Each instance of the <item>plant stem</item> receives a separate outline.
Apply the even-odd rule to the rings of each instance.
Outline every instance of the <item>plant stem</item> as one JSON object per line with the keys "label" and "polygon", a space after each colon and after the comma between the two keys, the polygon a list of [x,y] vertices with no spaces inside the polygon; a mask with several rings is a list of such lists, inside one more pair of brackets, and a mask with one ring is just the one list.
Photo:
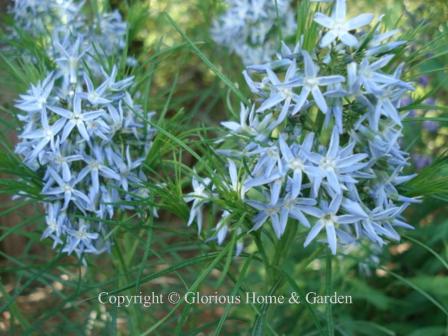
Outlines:
{"label": "plant stem", "polygon": [[[329,296],[332,294],[332,257],[331,253],[328,253],[326,260],[326,295]],[[327,323],[328,329],[328,335],[330,336],[334,336],[334,328],[332,312],[332,305],[331,303],[327,303],[326,312]]]}
{"label": "plant stem", "polygon": [[282,267],[289,253],[290,247],[295,238],[297,231],[298,225],[287,225],[286,230],[284,234],[281,239],[277,241],[275,248],[274,254],[270,265],[271,273],[274,275],[272,279],[272,286],[278,280],[280,275],[275,267]]}

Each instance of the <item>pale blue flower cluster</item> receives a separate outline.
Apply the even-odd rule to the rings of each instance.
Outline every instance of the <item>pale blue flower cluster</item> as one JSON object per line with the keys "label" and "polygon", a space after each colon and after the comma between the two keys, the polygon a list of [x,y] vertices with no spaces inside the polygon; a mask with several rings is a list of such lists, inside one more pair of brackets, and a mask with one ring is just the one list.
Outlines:
{"label": "pale blue flower cluster", "polygon": [[[127,23],[122,18],[118,10],[110,13],[102,11],[93,15],[87,15],[86,10],[86,1],[70,0],[15,0],[9,11],[11,15],[14,19],[17,30],[11,33],[12,38],[18,38],[22,31],[36,38],[41,39],[47,50],[50,58],[54,59],[57,53],[54,49],[54,40],[66,38],[69,35],[78,37],[82,42],[81,49],[90,49],[88,58],[108,57],[119,54],[126,46]],[[92,70],[100,70],[92,66]]]}
{"label": "pale blue flower cluster", "polygon": [[69,28],[82,29],[82,22],[81,8],[85,2],[80,2],[68,0],[14,0],[14,3],[9,10],[13,17],[19,29],[35,36],[41,36],[48,35],[49,31],[61,27],[71,29]]}
{"label": "pale blue flower cluster", "polygon": [[[221,123],[230,133],[227,137],[234,147],[217,150],[220,154],[228,157],[231,185],[245,204],[256,213],[250,231],[257,230],[271,222],[275,234],[280,240],[288,225],[301,224],[308,231],[304,243],[305,247],[315,240],[326,242],[334,255],[339,245],[348,245],[366,239],[381,247],[386,241],[399,239],[398,228],[412,229],[401,216],[409,204],[419,201],[399,194],[399,185],[411,179],[415,175],[403,175],[408,163],[408,154],[400,148],[403,114],[399,112],[400,102],[407,92],[414,87],[399,78],[404,67],[393,65],[394,51],[404,43],[389,40],[396,33],[362,30],[374,20],[371,14],[363,14],[352,19],[346,19],[346,0],[336,0],[331,17],[318,12],[314,20],[322,27],[319,44],[312,52],[302,50],[300,42],[292,49],[284,44],[275,61],[247,67],[244,73],[247,83],[256,98],[256,103],[250,107],[241,106],[240,122],[229,121]],[[196,180],[188,200],[193,200],[189,224],[196,220],[200,229],[202,225],[202,207],[208,203],[223,205],[219,194],[210,179]],[[217,236],[221,243],[233,224],[238,222],[229,206],[225,208]]]}
{"label": "pale blue flower cluster", "polygon": [[[125,44],[122,33],[114,36],[115,27],[122,21],[114,14],[103,14],[102,31],[108,31],[108,36],[88,36],[75,30],[62,34],[56,33],[51,36],[52,56],[56,68],[47,74],[45,79],[34,85],[17,101],[16,106],[20,111],[18,117],[23,125],[15,152],[22,157],[25,164],[42,177],[43,185],[41,194],[44,198],[47,228],[43,234],[43,238],[50,237],[54,242],[53,247],[60,245],[63,252],[70,254],[74,251],[79,257],[88,252],[97,254],[109,250],[111,244],[106,237],[110,229],[106,223],[119,212],[134,209],[135,201],[149,197],[143,185],[147,178],[142,170],[145,159],[151,147],[154,131],[150,124],[153,113],[146,112],[133,99],[134,77],[119,78],[117,66],[108,71],[89,52],[96,48],[95,42],[103,40],[108,48],[122,48]],[[19,8],[19,3],[28,3],[23,11],[38,10],[48,5],[68,8],[71,2],[38,1],[17,1],[15,9]],[[80,12],[71,18],[80,21]],[[118,51],[109,49],[110,54]],[[45,13],[35,13],[45,17]],[[124,31],[127,25],[123,23]]]}
{"label": "pale blue flower cluster", "polygon": [[270,61],[274,55],[278,46],[278,37],[280,33],[285,37],[293,35],[296,29],[296,25],[294,13],[290,5],[291,0],[226,0],[227,10],[214,21],[211,31],[212,38],[216,43],[225,47],[239,56],[242,60],[244,64],[253,64]]}

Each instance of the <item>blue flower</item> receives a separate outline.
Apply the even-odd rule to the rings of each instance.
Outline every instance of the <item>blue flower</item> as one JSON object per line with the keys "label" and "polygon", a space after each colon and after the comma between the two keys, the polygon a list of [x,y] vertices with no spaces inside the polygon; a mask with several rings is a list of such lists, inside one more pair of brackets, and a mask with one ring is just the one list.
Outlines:
{"label": "blue flower", "polygon": [[86,122],[90,121],[99,117],[105,114],[105,110],[98,110],[94,111],[84,112],[81,107],[81,98],[79,95],[75,95],[73,102],[73,110],[71,111],[59,107],[53,106],[48,107],[50,110],[66,119],[66,123],[61,136],[61,141],[65,141],[70,135],[73,129],[76,127],[79,133],[84,140],[89,141],[89,135],[86,126]]}
{"label": "blue flower", "polygon": [[291,81],[287,84],[287,87],[295,87],[300,86],[302,89],[299,97],[296,102],[292,115],[293,115],[300,111],[305,103],[310,93],[312,94],[315,102],[321,111],[325,114],[328,110],[328,106],[322,93],[320,90],[319,86],[325,86],[332,85],[345,81],[344,77],[339,75],[318,77],[318,69],[312,60],[308,52],[302,51],[304,63],[304,75],[297,78]]}
{"label": "blue flower", "polygon": [[79,94],[80,98],[88,100],[93,106],[107,104],[111,102],[111,101],[103,96],[108,88],[110,78],[106,78],[106,80],[99,86],[96,89],[88,75],[84,74],[83,78],[87,88],[87,92],[83,92]]}
{"label": "blue flower", "polygon": [[66,175],[69,174],[70,168],[70,163],[76,161],[82,160],[83,159],[82,155],[77,154],[67,155],[68,149],[66,146],[61,146],[60,139],[58,136],[55,143],[54,148],[52,148],[50,152],[47,152],[48,156],[43,156],[41,160],[41,164],[47,164],[51,162],[57,173],[61,172]]}
{"label": "blue flower", "polygon": [[46,230],[42,233],[42,239],[51,236],[59,243],[62,243],[59,239],[61,235],[64,228],[64,221],[66,220],[66,216],[65,212],[61,211],[61,204],[57,202],[53,203],[45,203],[47,216],[46,214],[45,218],[47,226]]}
{"label": "blue flower", "polygon": [[[85,208],[89,207],[90,201],[88,197],[83,193],[75,188],[76,185],[81,182],[81,178],[72,176],[70,171],[63,172],[62,176],[60,175],[50,168],[49,170],[49,174],[51,178],[47,185],[51,186],[46,190],[44,192],[45,195],[51,195],[64,200],[62,210],[66,210],[68,207],[70,202],[74,202],[78,204],[80,208]],[[51,187],[56,183],[57,186],[53,188]]]}
{"label": "blue flower", "polygon": [[120,154],[118,154],[110,148],[111,147],[106,148],[106,154],[114,164],[117,169],[117,173],[113,173],[110,171],[103,170],[103,174],[109,174],[108,178],[118,179],[122,187],[125,191],[129,191],[129,184],[131,183],[135,185],[139,184],[141,180],[137,175],[132,172],[141,166],[145,158],[141,157],[137,159],[132,159],[130,152],[130,147],[126,145],[126,151],[125,149],[126,156],[125,160]]}
{"label": "blue flower", "polygon": [[50,95],[52,92],[54,85],[54,74],[50,73],[44,80],[40,82],[36,85],[32,85],[26,94],[20,95],[20,99],[15,106],[21,110],[27,112],[39,112],[46,107],[49,102],[48,100],[51,96]]}
{"label": "blue flower", "polygon": [[[229,49],[229,51],[237,54],[242,60],[244,64],[249,64],[260,63],[270,61],[276,52],[275,29],[281,29],[283,36],[289,36],[295,34],[296,24],[293,11],[290,5],[291,0],[260,0],[256,1],[246,0],[226,0],[228,7],[226,11],[214,21],[211,30],[211,36],[215,42]],[[281,27],[276,27],[279,21],[281,23]]]}
{"label": "blue flower", "polygon": [[55,60],[61,72],[67,77],[70,84],[75,84],[78,80],[78,71],[80,67],[80,62],[87,50],[81,51],[81,45],[82,41],[81,37],[77,37],[73,45],[62,45],[58,42],[55,42],[55,50],[60,54]]}
{"label": "blue flower", "polygon": [[328,244],[332,253],[336,255],[337,247],[337,239],[338,233],[341,235],[340,231],[344,231],[339,227],[346,224],[353,224],[359,221],[362,217],[355,214],[339,214],[342,199],[342,195],[337,195],[331,200],[330,204],[323,200],[321,202],[317,221],[308,234],[303,245],[306,247],[312,242],[323,229],[325,229]]}
{"label": "blue flower", "polygon": [[319,209],[312,206],[316,205],[316,200],[309,198],[300,198],[293,194],[287,194],[280,202],[281,206],[280,217],[280,224],[276,231],[277,236],[280,238],[283,234],[285,230],[288,218],[296,219],[298,222],[306,227],[310,227],[310,223],[305,214],[310,215],[316,217],[319,213]]}
{"label": "blue flower", "polygon": [[94,197],[100,190],[100,176],[104,176],[105,178],[114,180],[121,181],[120,175],[112,169],[107,166],[105,162],[104,154],[102,150],[99,146],[94,146],[92,149],[93,155],[91,156],[86,154],[82,155],[82,160],[87,164],[79,173],[79,179],[83,180],[89,173],[91,177],[91,189]]}
{"label": "blue flower", "polygon": [[231,133],[238,134],[245,136],[253,137],[257,140],[261,141],[267,138],[267,134],[272,127],[271,127],[272,114],[268,114],[260,121],[255,111],[255,107],[254,105],[250,108],[245,106],[241,103],[240,114],[240,122],[228,121],[222,122],[221,125],[233,132]]}
{"label": "blue flower", "polygon": [[[213,236],[222,244],[233,219],[229,214],[233,209],[226,204],[227,196],[221,194],[227,190],[238,190],[242,180],[244,190],[241,201],[258,211],[252,219],[252,228],[244,234],[257,230],[270,223],[277,237],[282,237],[289,222],[297,220],[307,232],[305,247],[325,229],[327,243],[332,253],[336,254],[338,245],[354,245],[365,239],[378,246],[399,238],[397,228],[412,229],[403,219],[402,214],[409,204],[418,202],[420,198],[411,198],[399,194],[398,187],[416,175],[402,175],[405,167],[409,166],[409,155],[400,145],[402,130],[400,110],[403,98],[414,87],[400,79],[404,65],[395,66],[391,61],[395,56],[391,51],[404,43],[392,40],[397,31],[383,32],[379,25],[370,33],[359,30],[373,20],[372,14],[363,14],[351,19],[346,19],[346,4],[344,0],[336,0],[331,18],[319,12],[314,20],[325,28],[320,44],[314,50],[304,51],[302,38],[292,48],[283,43],[275,57],[248,66],[242,73],[253,96],[254,105],[241,108],[239,122],[225,121],[221,123],[226,129],[225,136],[214,143],[224,145],[215,152],[228,158],[230,183],[223,177],[226,188],[219,188],[208,179],[207,194],[195,199],[191,208],[189,224],[192,218],[202,216],[202,206],[207,203],[212,209],[222,213]],[[221,36],[223,43],[231,43],[231,37],[246,28],[239,17],[252,15],[252,9],[260,16],[263,2],[252,3],[249,7],[245,1],[236,3],[222,23],[230,32]],[[353,47],[357,47],[364,40],[361,58],[353,57]],[[295,115],[307,109],[310,113]],[[332,45],[332,50],[324,49]]]}
{"label": "blue flower", "polygon": [[227,223],[228,218],[230,214],[230,212],[226,211],[224,211],[221,216],[221,218],[216,225],[216,240],[219,245],[222,245],[228,233],[229,229]]}
{"label": "blue flower", "polygon": [[266,204],[262,202],[253,200],[248,200],[246,203],[260,212],[253,218],[253,226],[250,231],[256,231],[269,219],[270,219],[275,232],[281,232],[280,213],[280,204]]}
{"label": "blue flower", "polygon": [[211,197],[211,193],[207,189],[211,183],[211,180],[207,178],[202,180],[196,179],[198,178],[193,178],[192,185],[194,190],[184,198],[186,202],[192,202],[192,204],[188,221],[188,227],[192,224],[194,220],[196,220],[199,234],[200,233],[203,225],[203,216],[202,209],[205,204],[209,202]]}
{"label": "blue flower", "polygon": [[306,153],[310,152],[313,144],[314,137],[314,133],[309,133],[302,144],[299,146],[293,146],[289,147],[282,136],[279,139],[279,145],[282,155],[283,159],[285,162],[283,166],[284,173],[288,173],[290,170],[293,174],[292,181],[292,194],[296,197],[299,195],[301,190],[303,177],[303,173],[307,174],[309,177],[314,176],[314,172],[316,168],[308,161]]}
{"label": "blue flower", "polygon": [[246,179],[244,185],[245,190],[258,186],[264,185],[272,182],[282,177],[282,162],[279,150],[277,146],[272,145],[268,147],[261,147],[257,148],[249,153],[249,155],[260,155],[257,163],[254,167],[251,173],[251,176]]}
{"label": "blue flower", "polygon": [[[148,179],[143,172],[143,163],[150,149],[155,132],[149,121],[155,113],[144,111],[128,91],[135,84],[133,77],[121,77],[115,65],[110,72],[104,70],[102,60],[110,56],[118,56],[126,46],[127,23],[122,20],[118,11],[108,13],[100,10],[92,19],[85,13],[84,2],[68,1],[19,1],[9,10],[16,20],[17,31],[12,31],[11,39],[19,37],[18,31],[23,30],[40,40],[54,66],[53,71],[47,73],[43,80],[30,86],[29,90],[17,101],[16,106],[20,111],[18,118],[23,125],[16,151],[30,169],[34,170],[42,180],[43,185],[41,193],[45,198],[44,205],[47,226],[42,237],[54,239],[54,246],[63,244],[63,251],[81,256],[85,253],[100,253],[108,250],[111,244],[105,236],[110,229],[105,223],[107,219],[112,219],[117,209],[133,210],[132,200],[150,197],[147,191],[142,191],[142,183]],[[23,56],[26,61],[37,62],[25,52]],[[79,220],[80,216],[89,216],[93,220]]]}
{"label": "blue flower", "polygon": [[333,130],[328,148],[324,155],[312,152],[306,153],[308,159],[318,167],[312,179],[313,189],[313,194],[317,195],[323,180],[326,180],[329,188],[337,194],[341,194],[344,188],[344,183],[355,183],[356,181],[350,174],[366,167],[367,163],[359,162],[367,158],[367,154],[352,154],[352,149],[354,144],[350,144],[343,148],[339,147],[339,135],[337,129],[333,129]]}
{"label": "blue flower", "polygon": [[94,247],[93,242],[99,238],[99,234],[94,232],[88,232],[89,227],[84,220],[80,220],[78,229],[67,229],[68,237],[68,244],[64,247],[63,252],[70,254],[74,251],[79,255],[84,252],[88,252],[92,253],[96,252],[96,248]]}
{"label": "blue flower", "polygon": [[[17,106],[23,112],[20,119],[24,125],[16,151],[30,168],[41,174],[44,185],[41,192],[45,197],[45,204],[47,228],[42,235],[53,239],[55,246],[60,244],[64,246],[63,251],[80,255],[84,253],[100,253],[108,250],[110,243],[104,238],[108,229],[103,220],[113,218],[116,208],[133,210],[133,206],[121,204],[145,194],[141,192],[142,183],[146,178],[142,171],[143,162],[149,150],[154,132],[150,125],[136,117],[136,111],[145,116],[147,121],[152,117],[153,113],[144,113],[128,93],[121,90],[133,84],[132,79],[116,80],[117,75],[116,70],[109,75],[105,75],[99,89],[94,87],[93,80],[82,71],[88,92],[83,91],[82,81],[77,78],[73,95],[66,91],[67,77],[57,70],[55,75],[47,76],[46,80],[30,89],[35,95],[31,98],[23,96]],[[39,105],[35,103],[38,93],[35,87],[41,87],[45,92],[46,102]],[[87,215],[97,218],[95,222],[79,222],[78,217]],[[83,224],[92,231],[83,239],[78,239],[84,229]],[[104,105],[104,109],[92,110],[94,104]],[[130,193],[120,196],[121,189]],[[91,93],[97,93],[100,97],[92,97]]]}
{"label": "blue flower", "polygon": [[[392,59],[395,55],[387,55],[375,61],[372,63],[370,63],[368,58],[364,58],[359,65],[359,69],[356,75],[358,80],[360,84],[364,86],[368,93],[375,93],[379,92],[384,85],[392,84],[396,84],[399,80],[392,76],[379,72],[379,70],[386,66]],[[352,63],[351,65],[354,66],[356,72],[356,63]]]}
{"label": "blue flower", "polygon": [[[270,96],[265,100],[257,110],[257,112],[262,112],[266,110],[271,109],[280,105],[281,103],[281,111],[276,121],[276,125],[282,123],[287,116],[291,106],[292,101],[297,103],[299,100],[299,96],[293,92],[291,88],[286,86],[285,84],[290,82],[294,78],[296,74],[296,63],[291,63],[286,72],[283,84],[280,81],[273,71],[267,68],[266,71],[270,82],[271,83],[267,84],[271,86]],[[295,107],[293,114],[297,111]]]}
{"label": "blue flower", "polygon": [[37,130],[25,132],[19,136],[24,139],[31,139],[33,143],[33,150],[26,160],[34,160],[38,156],[43,153],[42,151],[49,143],[52,149],[54,146],[55,138],[65,125],[65,120],[61,119],[57,120],[54,124],[50,126],[48,122],[47,113],[44,109],[41,113],[41,122],[42,128]]}
{"label": "blue flower", "polygon": [[322,13],[316,13],[314,20],[315,21],[329,30],[323,37],[320,43],[320,47],[325,48],[337,39],[340,39],[342,43],[350,47],[356,47],[359,43],[356,37],[350,32],[368,24],[373,20],[373,14],[362,14],[354,18],[347,21],[346,18],[346,0],[337,0],[331,17],[330,17]]}

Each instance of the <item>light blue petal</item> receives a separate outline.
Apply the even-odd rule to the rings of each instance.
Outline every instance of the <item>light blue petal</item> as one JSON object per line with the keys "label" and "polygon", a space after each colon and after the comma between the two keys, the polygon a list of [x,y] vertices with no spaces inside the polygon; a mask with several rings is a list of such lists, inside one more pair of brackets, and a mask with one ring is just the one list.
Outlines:
{"label": "light blue petal", "polygon": [[270,109],[274,107],[280,103],[284,100],[284,97],[281,95],[277,93],[272,95],[267,99],[265,100],[257,110],[257,112],[262,112],[266,110]]}
{"label": "light blue petal", "polygon": [[91,140],[90,139],[84,124],[85,123],[81,122],[79,124],[78,122],[77,128],[81,136],[87,141]]}
{"label": "light blue petal", "polygon": [[337,242],[335,228],[333,224],[331,223],[330,223],[326,225],[326,229],[327,239],[330,249],[331,250],[333,255],[337,254],[336,253],[337,247]]}
{"label": "light blue petal", "polygon": [[314,16],[314,21],[323,26],[326,28],[331,29],[332,25],[333,27],[334,20],[331,18],[321,13],[316,13],[315,18]]}
{"label": "light blue petal", "polygon": [[309,245],[320,232],[323,229],[324,225],[321,221],[318,221],[313,227],[310,231],[305,240],[304,245],[305,247]]}
{"label": "light blue petal", "polygon": [[345,77],[339,75],[336,75],[332,76],[318,77],[318,81],[319,85],[326,86],[335,84],[340,83],[345,81]]}
{"label": "light blue petal", "polygon": [[313,78],[316,77],[317,73],[317,69],[311,58],[310,54],[306,51],[302,51],[302,53],[304,61],[304,65],[305,77]]}
{"label": "light blue petal", "polygon": [[336,3],[334,9],[333,18],[339,21],[343,21],[345,20],[346,12],[346,0],[336,0]]}
{"label": "light blue petal", "polygon": [[325,48],[329,46],[330,44],[336,40],[337,36],[333,31],[328,31],[322,38],[320,42],[320,46],[321,48]]}
{"label": "light blue petal", "polygon": [[316,104],[317,104],[319,108],[323,113],[327,113],[328,109],[328,106],[323,95],[322,94],[318,86],[314,86],[316,87],[313,87],[311,92]]}
{"label": "light blue petal", "polygon": [[332,134],[330,139],[330,143],[328,148],[327,155],[328,158],[336,158],[339,150],[339,134],[337,129],[335,128],[333,128]]}
{"label": "light blue petal", "polygon": [[341,41],[346,45],[350,47],[355,47],[358,45],[358,41],[356,37],[349,33],[345,33],[340,36]]}
{"label": "light blue petal", "polygon": [[266,221],[268,217],[268,215],[264,212],[262,212],[258,214],[253,218],[253,222],[254,224],[250,231],[255,231],[259,229]]}
{"label": "light blue petal", "polygon": [[301,109],[305,103],[311,91],[308,87],[303,87],[300,94],[297,99],[294,99],[296,104],[291,114],[294,115],[301,110]]}
{"label": "light blue petal", "polygon": [[365,13],[360,15],[355,17],[356,18],[351,19],[346,23],[348,30],[354,30],[359,28],[365,25],[368,25],[373,19],[373,14],[372,14]]}
{"label": "light blue petal", "polygon": [[289,216],[299,221],[299,223],[303,225],[308,228],[310,227],[310,224],[308,220],[303,214],[300,210],[294,208],[290,210]]}

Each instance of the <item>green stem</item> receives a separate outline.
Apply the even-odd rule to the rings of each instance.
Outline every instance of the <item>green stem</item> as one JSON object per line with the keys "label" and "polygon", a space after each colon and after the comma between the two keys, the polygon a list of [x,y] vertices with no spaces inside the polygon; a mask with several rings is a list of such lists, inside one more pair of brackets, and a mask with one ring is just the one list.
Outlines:
{"label": "green stem", "polygon": [[286,228],[286,230],[282,238],[279,240],[277,242],[271,266],[281,266],[288,255],[290,247],[292,243],[295,238],[297,231],[298,225],[295,225],[295,223],[289,223]]}
{"label": "green stem", "polygon": [[262,243],[261,238],[260,232],[255,232],[254,235],[255,241],[257,248],[261,255],[269,281],[270,282],[271,281],[272,273],[271,271],[270,273],[270,263],[265,250]]}
{"label": "green stem", "polygon": [[[326,295],[328,296],[332,295],[332,256],[329,252],[326,259]],[[332,305],[331,303],[327,303],[326,309],[326,313],[328,330],[328,335],[330,336],[334,336],[334,328],[332,312]]]}

